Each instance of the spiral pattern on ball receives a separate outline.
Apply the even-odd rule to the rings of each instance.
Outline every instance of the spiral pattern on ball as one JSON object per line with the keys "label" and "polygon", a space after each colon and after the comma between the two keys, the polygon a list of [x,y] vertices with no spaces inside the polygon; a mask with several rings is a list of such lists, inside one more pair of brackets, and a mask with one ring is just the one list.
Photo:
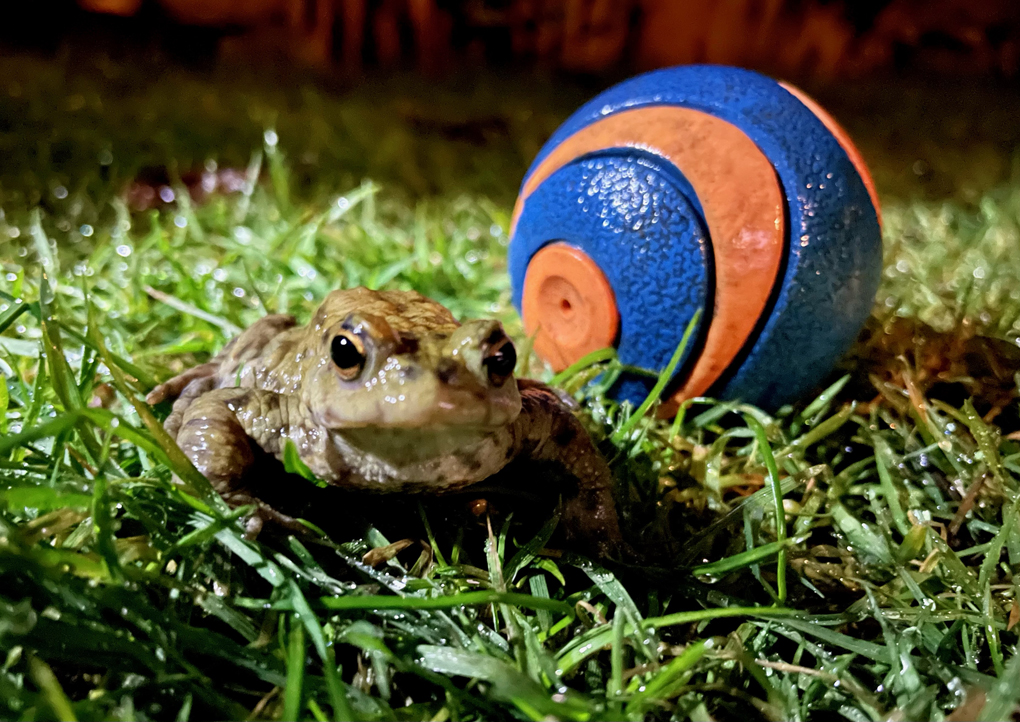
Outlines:
{"label": "spiral pattern on ball", "polygon": [[[695,342],[681,362],[670,391],[673,403],[708,393],[774,407],[798,397],[819,383],[850,344],[867,318],[880,276],[881,244],[875,189],[857,150],[837,123],[801,92],[750,71],[716,66],[688,66],[651,72],[614,86],[581,108],[557,130],[536,158],[522,185],[511,225],[510,268],[514,299],[541,355],[560,369],[601,345],[616,344],[622,362],[655,370],[664,368],[695,311],[703,311]],[[624,377],[617,390],[622,397],[639,398],[649,389],[648,378]]]}

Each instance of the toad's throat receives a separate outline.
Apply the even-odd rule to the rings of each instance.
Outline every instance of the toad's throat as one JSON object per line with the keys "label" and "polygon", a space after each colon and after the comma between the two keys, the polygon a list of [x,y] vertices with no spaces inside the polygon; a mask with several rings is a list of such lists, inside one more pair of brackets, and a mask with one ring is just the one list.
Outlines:
{"label": "toad's throat", "polygon": [[512,442],[508,430],[504,428],[494,430],[475,427],[433,427],[426,429],[366,427],[333,431],[333,443],[338,452],[358,469],[360,479],[354,480],[354,485],[378,491],[439,491],[450,490],[485,479],[499,471],[507,462]]}

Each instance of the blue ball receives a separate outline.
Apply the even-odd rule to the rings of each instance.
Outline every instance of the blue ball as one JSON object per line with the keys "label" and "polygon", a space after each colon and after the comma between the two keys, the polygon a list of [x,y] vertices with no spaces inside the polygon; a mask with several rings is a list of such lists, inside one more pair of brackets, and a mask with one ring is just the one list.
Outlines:
{"label": "blue ball", "polygon": [[[871,179],[849,140],[821,110],[817,113],[780,83],[752,71],[720,66],[686,66],[654,71],[617,84],[580,108],[549,139],[525,176],[514,219],[509,259],[514,304],[523,312],[526,329],[561,329],[585,310],[571,306],[571,317],[552,319],[555,307],[529,300],[556,270],[536,262],[545,247],[564,243],[590,258],[609,285],[618,315],[617,349],[622,362],[658,371],[665,367],[693,315],[701,309],[701,323],[672,381],[677,400],[703,394],[775,408],[815,389],[854,341],[870,312],[881,274],[881,232]],[[617,390],[622,397],[637,399],[646,394],[652,380],[634,375]],[[557,348],[558,365],[590,348],[568,344]],[[539,330],[538,352],[558,344],[555,335]]]}

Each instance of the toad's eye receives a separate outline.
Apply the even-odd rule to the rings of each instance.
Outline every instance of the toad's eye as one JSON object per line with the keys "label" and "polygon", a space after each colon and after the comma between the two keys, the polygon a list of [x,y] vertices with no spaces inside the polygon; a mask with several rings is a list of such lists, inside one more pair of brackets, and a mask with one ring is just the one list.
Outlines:
{"label": "toad's eye", "polygon": [[363,346],[358,338],[352,335],[338,335],[331,341],[331,358],[343,380],[353,380],[360,374],[364,367],[366,360]]}
{"label": "toad's eye", "polygon": [[515,349],[511,341],[504,337],[501,341],[497,341],[490,346],[482,362],[487,370],[490,381],[496,386],[501,386],[514,371],[517,360]]}

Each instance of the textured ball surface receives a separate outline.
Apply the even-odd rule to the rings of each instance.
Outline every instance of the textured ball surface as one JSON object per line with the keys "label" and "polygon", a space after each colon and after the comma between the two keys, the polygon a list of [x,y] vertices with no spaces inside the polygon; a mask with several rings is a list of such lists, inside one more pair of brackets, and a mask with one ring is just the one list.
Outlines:
{"label": "textured ball surface", "polygon": [[[703,225],[678,184],[655,161],[640,152],[617,156],[583,158],[558,170],[528,199],[538,212],[529,214],[518,224],[512,264],[516,264],[545,244],[538,240],[547,237],[581,247],[602,270],[613,289],[636,289],[638,293],[615,293],[620,332],[618,347],[622,362],[650,369],[665,367],[676,347],[675,329],[678,318],[689,319],[710,300],[710,254]],[[660,262],[665,255],[674,260],[671,264]]]}
{"label": "textured ball surface", "polygon": [[[719,66],[687,66],[651,72],[616,85],[582,107],[554,133],[526,175],[515,213],[510,250],[510,269],[515,302],[520,309],[530,258],[548,243],[566,242],[591,257],[609,280],[619,312],[618,350],[622,361],[658,371],[665,365],[697,308],[705,311],[695,342],[675,376],[676,400],[707,393],[775,408],[813,389],[848,348],[868,316],[881,273],[881,243],[878,216],[866,170],[846,136],[838,137],[815,111],[774,80],[749,71]],[[648,383],[633,378],[620,390],[626,397],[640,397]],[[525,315],[525,328],[538,329],[542,321]]]}

